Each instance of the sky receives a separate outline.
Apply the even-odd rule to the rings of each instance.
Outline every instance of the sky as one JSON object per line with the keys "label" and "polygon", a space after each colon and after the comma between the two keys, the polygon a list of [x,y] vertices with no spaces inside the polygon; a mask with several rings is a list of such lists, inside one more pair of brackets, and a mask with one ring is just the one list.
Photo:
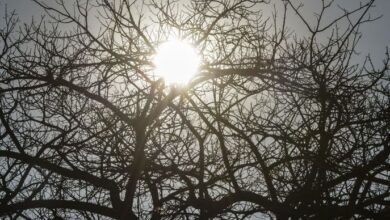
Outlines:
{"label": "sky", "polygon": [[[369,13],[372,18],[376,17],[381,16],[379,19],[373,22],[364,24],[361,27],[360,31],[363,35],[357,48],[358,52],[360,52],[360,56],[364,57],[369,54],[370,54],[373,59],[374,63],[378,64],[382,63],[382,60],[386,51],[386,46],[390,46],[390,0],[375,0],[374,7],[370,9]],[[335,7],[330,10],[327,18],[330,20],[334,19],[332,12],[335,15],[341,12],[336,6],[339,5],[348,9],[353,9],[358,7],[361,1],[357,0],[335,0]],[[313,15],[313,11],[318,11],[319,7],[321,1],[317,0],[303,0],[304,4],[303,11],[307,12],[307,16]],[[304,24],[296,21],[298,21],[297,17],[293,15],[287,22],[288,26],[293,27],[295,26],[297,33]]]}
{"label": "sky", "polygon": [[[374,60],[375,63],[379,64],[384,56],[386,46],[390,46],[390,0],[375,0],[375,7],[370,10],[371,17],[382,16],[379,20],[362,26],[361,31],[363,35],[357,50],[360,52],[360,56],[364,57],[368,54],[370,54]],[[2,27],[5,8],[7,6],[8,11],[16,10],[17,13],[22,21],[28,23],[32,17],[39,18],[43,11],[34,3],[30,0],[0,0],[0,12],[1,18],[0,25]],[[316,0],[302,0],[304,7],[302,8],[308,17],[312,15],[315,10],[319,8],[319,3],[322,1]],[[299,22],[296,16],[292,15],[287,22],[288,26],[292,27],[298,34],[303,27],[303,23]],[[335,3],[347,8],[353,8],[357,7],[360,1],[356,0],[336,0]],[[281,2],[281,0],[270,0],[276,2]],[[333,13],[332,10],[329,14]]]}

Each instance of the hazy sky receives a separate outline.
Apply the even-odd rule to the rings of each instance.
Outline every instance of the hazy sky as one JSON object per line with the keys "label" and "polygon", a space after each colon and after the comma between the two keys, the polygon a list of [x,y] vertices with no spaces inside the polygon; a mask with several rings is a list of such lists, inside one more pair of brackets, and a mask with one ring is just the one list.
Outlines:
{"label": "hazy sky", "polygon": [[[383,15],[380,19],[374,22],[362,26],[361,31],[363,33],[363,37],[358,48],[358,49],[362,56],[369,54],[375,59],[375,63],[381,63],[381,60],[384,55],[386,46],[390,46],[390,0],[376,0],[375,3],[376,7],[371,9],[370,13],[373,17]],[[15,9],[22,21],[29,22],[32,17],[39,18],[42,12],[37,5],[29,0],[0,0],[0,14],[3,20],[5,7],[7,4],[8,11]],[[308,16],[312,15],[312,12],[319,8],[319,3],[322,1],[316,0],[303,0],[305,5],[303,9]],[[335,2],[347,8],[353,8],[357,7],[360,1],[356,0],[336,0]],[[296,32],[299,34],[300,28],[302,27],[302,23],[298,22],[293,16],[288,21],[288,25]],[[336,8],[335,13],[341,11]],[[276,2],[280,2],[282,0],[273,0]]]}
{"label": "hazy sky", "polygon": [[[386,50],[386,46],[390,46],[390,0],[375,0],[374,7],[368,12],[372,18],[382,16],[380,19],[370,23],[362,24],[360,31],[363,35],[361,40],[357,48],[363,57],[364,55],[370,54],[374,60],[375,63],[381,63],[384,56]],[[353,9],[358,7],[361,1],[357,0],[335,0],[334,8],[330,12],[328,17],[330,21],[336,17],[330,15],[333,13],[339,15],[341,12],[337,5],[339,5],[348,9]],[[303,0],[305,5],[303,9],[309,15],[313,15],[313,11],[317,11],[317,13],[320,8],[321,2],[320,0]],[[294,27],[294,23],[299,19],[290,19],[287,21],[290,27]],[[298,22],[295,28],[297,33],[299,31],[299,27],[303,25]],[[293,18],[296,16],[291,16]]]}

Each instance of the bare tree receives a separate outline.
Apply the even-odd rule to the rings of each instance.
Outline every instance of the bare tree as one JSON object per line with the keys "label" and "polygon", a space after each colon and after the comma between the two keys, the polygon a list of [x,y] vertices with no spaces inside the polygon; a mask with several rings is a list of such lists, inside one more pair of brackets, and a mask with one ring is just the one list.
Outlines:
{"label": "bare tree", "polygon": [[[377,20],[368,14],[375,1],[363,1],[356,9],[341,9],[342,13],[330,20],[326,16],[337,5],[332,1],[319,1],[322,7],[313,20],[306,17],[298,1],[284,1],[269,14],[273,2],[254,0],[201,0],[184,2],[158,1],[120,1],[96,0],[47,2],[35,0],[45,13],[42,19],[28,24],[20,24],[15,13],[7,14],[1,28],[0,79],[0,216],[11,219],[241,219],[249,218],[304,219],[320,219],[381,218],[390,217],[389,158],[390,151],[389,56],[387,52],[382,66],[375,66],[369,56],[360,64],[355,64],[359,58],[356,50],[360,37],[359,26]],[[151,60],[157,46],[173,35],[191,42],[201,52],[203,62],[198,74],[185,86],[169,86],[153,75],[154,66]],[[296,35],[293,27],[288,27],[286,21],[292,13],[297,15],[306,28],[303,36]]]}

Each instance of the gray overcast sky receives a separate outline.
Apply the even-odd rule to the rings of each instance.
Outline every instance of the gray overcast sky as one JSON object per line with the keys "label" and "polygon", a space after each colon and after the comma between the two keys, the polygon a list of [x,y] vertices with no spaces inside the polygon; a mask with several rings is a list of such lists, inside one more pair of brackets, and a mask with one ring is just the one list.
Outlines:
{"label": "gray overcast sky", "polygon": [[[373,17],[376,16],[383,15],[380,19],[374,22],[364,25],[361,29],[363,36],[358,49],[362,56],[369,54],[371,54],[374,59],[375,63],[381,63],[381,60],[384,56],[386,46],[390,46],[390,0],[376,0],[375,3],[376,7],[371,9],[370,13]],[[5,6],[7,5],[9,11],[15,9],[22,21],[29,22],[33,16],[38,19],[42,12],[38,6],[30,0],[0,0],[0,14],[3,20]],[[301,0],[305,5],[303,9],[307,15],[311,15],[318,7],[320,0]],[[348,8],[355,8],[361,2],[357,0],[337,0],[334,2]],[[288,26],[296,32],[298,33],[302,24],[292,17],[288,21]],[[273,0],[276,2],[280,2],[282,0]],[[4,22],[1,20],[0,24]]]}

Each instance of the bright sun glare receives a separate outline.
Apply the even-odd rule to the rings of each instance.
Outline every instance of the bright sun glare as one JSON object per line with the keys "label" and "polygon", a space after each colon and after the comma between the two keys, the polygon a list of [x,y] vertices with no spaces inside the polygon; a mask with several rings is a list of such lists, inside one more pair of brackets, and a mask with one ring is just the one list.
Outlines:
{"label": "bright sun glare", "polygon": [[170,85],[173,84],[185,84],[189,82],[192,77],[196,74],[200,62],[200,58],[193,47],[189,44],[182,41],[176,40],[171,40],[162,44],[158,47],[157,52],[153,60],[155,67],[155,75],[164,79],[165,83]]}

